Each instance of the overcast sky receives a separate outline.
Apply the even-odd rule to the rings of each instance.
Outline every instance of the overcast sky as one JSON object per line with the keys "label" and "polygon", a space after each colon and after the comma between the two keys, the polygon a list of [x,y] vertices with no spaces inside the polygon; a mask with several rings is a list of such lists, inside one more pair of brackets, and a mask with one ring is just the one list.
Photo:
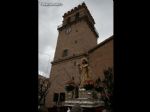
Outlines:
{"label": "overcast sky", "polygon": [[[57,26],[61,24],[62,24],[63,17],[62,19],[63,14],[76,6],[80,4],[84,1],[86,4],[89,10],[95,21],[95,26],[99,34],[98,44],[104,40],[113,35],[113,0],[39,0],[39,35],[38,39],[39,39],[38,43],[39,47],[39,55],[38,53],[39,60],[38,64],[39,68],[39,73],[44,76],[49,77],[51,67],[51,63],[50,63],[53,59],[57,41],[58,35]],[[43,6],[42,3],[53,4],[60,3],[63,5],[57,6]]]}

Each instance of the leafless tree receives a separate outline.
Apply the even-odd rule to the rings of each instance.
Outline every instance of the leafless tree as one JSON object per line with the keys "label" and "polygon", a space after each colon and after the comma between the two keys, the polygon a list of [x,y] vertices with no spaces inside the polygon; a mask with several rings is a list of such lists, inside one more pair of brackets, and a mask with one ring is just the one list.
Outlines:
{"label": "leafless tree", "polygon": [[49,80],[50,79],[39,79],[38,84],[38,101],[39,107],[41,105],[45,105],[45,98],[48,93],[48,90],[51,84]]}

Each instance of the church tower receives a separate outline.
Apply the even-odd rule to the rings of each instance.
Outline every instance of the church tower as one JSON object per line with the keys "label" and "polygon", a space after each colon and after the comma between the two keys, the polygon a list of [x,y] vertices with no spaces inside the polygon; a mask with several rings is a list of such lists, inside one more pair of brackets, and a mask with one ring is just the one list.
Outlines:
{"label": "church tower", "polygon": [[[52,63],[52,66],[50,76],[51,88],[50,86],[49,92],[46,99],[46,105],[47,107],[51,107],[55,105],[55,101],[58,100],[57,96],[60,98],[59,96],[60,94],[65,95],[65,86],[64,88],[65,83],[73,77],[74,77],[76,83],[80,82],[79,81],[79,76],[78,71],[77,64],[81,59],[87,55],[89,49],[90,49],[97,45],[98,34],[94,26],[95,22],[88,9],[85,3],[82,3],[76,7],[71,10],[67,12],[63,15],[63,20],[62,25],[58,26],[58,34],[59,32],[55,54],[54,59]],[[64,98],[60,99],[63,102]]]}
{"label": "church tower", "polygon": [[62,25],[58,26],[59,35],[58,38],[56,50],[54,60],[55,61],[60,59],[64,59],[68,57],[75,56],[88,51],[91,48],[95,46],[96,46],[97,42],[98,34],[94,26],[95,22],[89,11],[86,6],[85,3],[82,3],[82,5],[80,5],[77,7],[76,7],[70,11],[69,11],[63,15],[63,21]]}

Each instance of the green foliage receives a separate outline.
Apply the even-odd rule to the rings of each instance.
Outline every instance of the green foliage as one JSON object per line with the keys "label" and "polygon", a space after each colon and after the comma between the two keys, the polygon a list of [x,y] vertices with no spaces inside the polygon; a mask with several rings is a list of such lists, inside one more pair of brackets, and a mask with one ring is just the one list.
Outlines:
{"label": "green foliage", "polygon": [[92,84],[85,84],[84,87],[86,90],[92,90],[94,87],[94,85]]}
{"label": "green foliage", "polygon": [[98,78],[95,82],[95,90],[98,92],[102,92],[103,88],[101,84],[102,84],[102,82],[100,78]]}
{"label": "green foliage", "polygon": [[98,92],[102,92],[103,91],[103,87],[95,87],[95,90]]}
{"label": "green foliage", "polygon": [[92,94],[93,96],[93,98],[97,99],[98,97],[97,98],[97,94],[94,90]]}
{"label": "green foliage", "polygon": [[95,89],[96,91],[101,93],[102,95],[102,99],[105,103],[105,108],[109,109],[110,110],[111,110],[112,104],[113,90],[113,85],[114,87],[113,83],[114,85],[113,74],[113,69],[111,68],[107,68],[109,69],[106,69],[103,71],[104,75],[104,80],[101,80],[99,77],[95,82]]}
{"label": "green foliage", "polygon": [[65,88],[66,91],[69,92],[74,90],[76,88],[72,85],[66,85]]}
{"label": "green foliage", "polygon": [[113,90],[113,85],[114,87],[113,83],[114,85],[113,76],[113,72],[112,68],[107,68],[109,69],[104,70],[104,75],[105,77],[103,81],[102,81],[105,86],[103,88],[103,92],[105,95],[103,97],[104,103],[105,101],[105,106],[107,109],[111,109],[112,105]]}

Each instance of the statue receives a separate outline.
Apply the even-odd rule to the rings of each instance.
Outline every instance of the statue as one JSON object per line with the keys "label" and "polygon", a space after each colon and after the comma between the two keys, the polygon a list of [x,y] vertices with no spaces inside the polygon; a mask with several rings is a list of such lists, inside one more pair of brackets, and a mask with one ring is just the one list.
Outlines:
{"label": "statue", "polygon": [[86,58],[83,58],[80,65],[79,63],[78,65],[80,77],[80,87],[81,89],[84,85],[85,81],[91,80],[91,75],[90,77],[89,69],[88,62]]}

